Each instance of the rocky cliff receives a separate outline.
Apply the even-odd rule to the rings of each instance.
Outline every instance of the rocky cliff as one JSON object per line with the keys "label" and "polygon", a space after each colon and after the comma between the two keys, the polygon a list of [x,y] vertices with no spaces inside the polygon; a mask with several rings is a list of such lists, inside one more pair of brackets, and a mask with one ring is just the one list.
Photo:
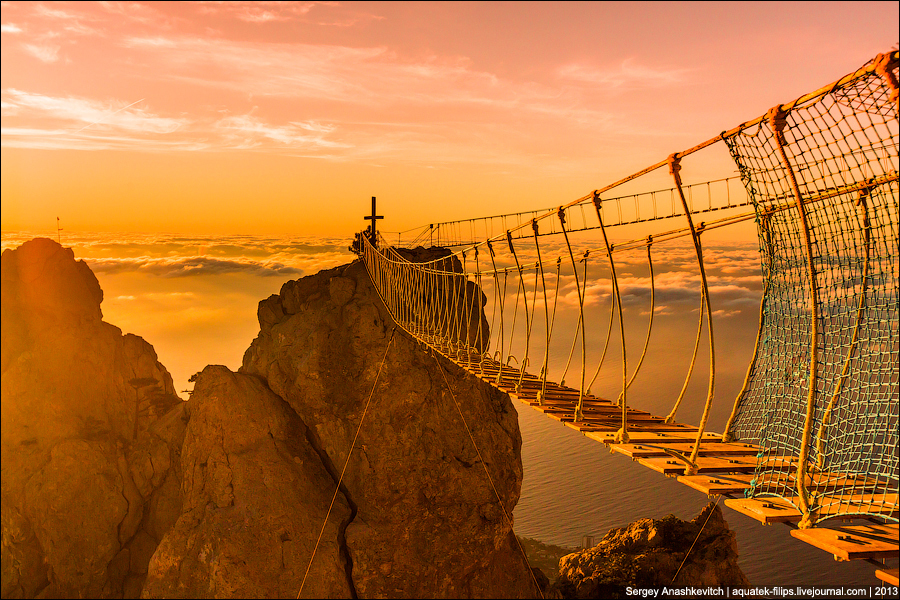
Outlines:
{"label": "rocky cliff", "polygon": [[[190,402],[175,397],[171,378],[147,342],[102,321],[100,286],[88,267],[52,240],[36,239],[2,255],[2,591],[3,597],[296,597],[302,587],[304,597],[534,597],[539,594],[503,511],[511,514],[519,495],[522,473],[517,416],[508,397],[425,350],[393,326],[360,262],[284,284],[281,293],[259,303],[260,331],[237,374],[221,366],[209,366],[199,374]],[[470,335],[485,323],[476,313],[460,335]]]}
{"label": "rocky cliff", "polygon": [[627,598],[626,587],[649,588],[692,586],[703,588],[710,586],[748,586],[749,582],[739,568],[736,538],[724,520],[720,508],[711,501],[694,520],[683,521],[671,515],[661,520],[641,519],[623,528],[614,529],[607,533],[597,546],[564,556],[559,560],[559,575],[550,596],[566,598]]}
{"label": "rocky cliff", "polygon": [[2,597],[59,597],[138,596],[155,546],[181,513],[180,447],[184,429],[184,406],[175,394],[171,378],[148,343],[102,321],[100,285],[84,261],[75,262],[73,252],[48,239],[35,239],[2,255]]}
{"label": "rocky cliff", "polygon": [[[393,325],[359,261],[289,283],[259,305],[260,333],[246,353],[240,373],[209,366],[197,379],[183,450],[184,511],[153,557],[143,596],[225,596],[296,597],[302,586],[303,597],[534,597],[539,595],[528,567],[518,548],[503,509],[511,514],[519,495],[522,473],[517,415],[508,397],[425,350]],[[327,523],[325,517],[342,472],[343,478]],[[485,467],[500,497],[501,508]],[[471,439],[459,411],[472,431]]]}

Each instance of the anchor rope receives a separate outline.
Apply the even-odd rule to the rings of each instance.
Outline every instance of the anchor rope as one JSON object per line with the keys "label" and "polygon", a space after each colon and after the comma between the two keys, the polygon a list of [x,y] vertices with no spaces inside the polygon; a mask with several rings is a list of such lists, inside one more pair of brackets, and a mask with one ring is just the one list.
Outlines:
{"label": "anchor rope", "polygon": [[390,338],[386,346],[385,351],[368,398],[365,405],[355,434],[347,453],[345,461],[333,495],[319,534],[298,592],[297,597],[299,599],[305,586],[308,576],[335,502],[341,486],[354,448],[367,413],[389,350],[391,346],[396,332],[396,328],[392,328]]}
{"label": "anchor rope", "polygon": [[688,550],[672,579],[671,583],[674,583],[677,577],[688,558],[701,535],[712,514],[717,506],[721,495],[716,495],[716,500],[714,506],[709,512],[706,519],[698,532],[698,533]]}
{"label": "anchor rope", "polygon": [[[524,560],[528,565],[528,558],[514,530],[513,521],[502,500],[476,441],[462,411],[459,403],[450,385],[445,372],[437,357],[432,349],[431,353],[439,371],[440,371],[446,387],[452,399],[474,448],[499,505],[502,511]],[[543,592],[532,569],[529,566],[529,571],[536,588],[542,599],[544,598]]]}

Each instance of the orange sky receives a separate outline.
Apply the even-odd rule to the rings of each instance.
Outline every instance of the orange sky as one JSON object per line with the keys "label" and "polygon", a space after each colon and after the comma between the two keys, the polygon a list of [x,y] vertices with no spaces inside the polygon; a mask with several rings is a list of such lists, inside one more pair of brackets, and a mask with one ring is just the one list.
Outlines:
{"label": "orange sky", "polygon": [[164,3],[2,2],[2,230],[52,230],[58,215],[68,231],[101,231],[345,235],[362,228],[371,195],[379,196],[384,230],[398,230],[434,221],[553,206],[567,202],[842,76],[897,44],[898,2],[744,3],[436,3],[238,2]]}

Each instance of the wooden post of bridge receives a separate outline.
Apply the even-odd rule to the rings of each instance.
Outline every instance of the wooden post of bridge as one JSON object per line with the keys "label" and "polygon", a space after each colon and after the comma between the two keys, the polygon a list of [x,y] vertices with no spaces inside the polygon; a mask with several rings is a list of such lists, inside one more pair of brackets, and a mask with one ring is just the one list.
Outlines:
{"label": "wooden post of bridge", "polygon": [[370,216],[365,216],[363,220],[371,220],[371,224],[368,232],[370,241],[373,247],[377,247],[377,238],[376,221],[385,218],[382,216],[378,216],[376,209],[376,197],[372,197],[372,212]]}

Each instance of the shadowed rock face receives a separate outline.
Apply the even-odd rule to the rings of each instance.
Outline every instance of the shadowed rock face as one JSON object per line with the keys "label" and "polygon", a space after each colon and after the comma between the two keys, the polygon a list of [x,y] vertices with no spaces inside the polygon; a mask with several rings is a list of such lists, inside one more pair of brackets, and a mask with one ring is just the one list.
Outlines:
{"label": "shadowed rock face", "polygon": [[688,522],[670,516],[660,520],[641,519],[625,527],[611,530],[597,546],[564,556],[559,562],[559,577],[551,593],[564,598],[626,598],[626,586],[641,588],[668,586],[748,586],[749,582],[739,568],[735,534],[728,528],[719,507],[710,502],[696,518]]}
{"label": "shadowed rock face", "polygon": [[179,452],[184,426],[184,409],[172,386],[172,380],[148,343],[101,320],[102,290],[84,261],[75,261],[72,251],[40,237],[2,254],[2,272],[2,593],[4,597],[103,596],[138,595],[155,545],[181,512]]}
{"label": "shadowed rock face", "polygon": [[[247,351],[240,374],[210,366],[199,376],[183,453],[185,480],[185,512],[164,540],[151,563],[145,596],[250,595],[296,597],[351,444],[354,448],[302,595],[308,597],[535,597],[538,593],[483,468],[485,464],[510,515],[519,495],[522,473],[517,416],[507,396],[430,354],[399,330],[395,331],[360,262],[286,283],[280,293],[259,303],[260,334]],[[482,454],[477,452],[454,403],[455,396]],[[215,541],[227,531],[230,547]]]}

